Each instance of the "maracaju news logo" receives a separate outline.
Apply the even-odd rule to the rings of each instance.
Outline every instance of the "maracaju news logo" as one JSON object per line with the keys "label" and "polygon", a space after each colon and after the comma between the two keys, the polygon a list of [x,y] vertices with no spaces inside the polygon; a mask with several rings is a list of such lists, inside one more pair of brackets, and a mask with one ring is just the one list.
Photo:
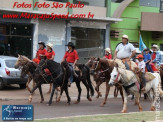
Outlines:
{"label": "maracaju news logo", "polygon": [[33,106],[31,105],[2,105],[2,120],[5,121],[33,121]]}

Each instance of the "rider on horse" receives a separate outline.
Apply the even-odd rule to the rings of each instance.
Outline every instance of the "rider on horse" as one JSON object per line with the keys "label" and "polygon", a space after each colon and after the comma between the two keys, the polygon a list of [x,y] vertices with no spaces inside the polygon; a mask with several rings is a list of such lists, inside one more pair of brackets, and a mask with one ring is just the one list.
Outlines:
{"label": "rider on horse", "polygon": [[77,51],[76,52],[75,47],[73,43],[71,42],[69,42],[68,45],[65,46],[68,46],[68,52],[67,50],[64,56],[62,61],[64,61],[66,58],[66,60],[69,64],[71,71],[71,75],[69,80],[68,85],[70,88],[72,81],[73,83],[73,79],[74,69],[76,64],[79,59],[79,57]]}
{"label": "rider on horse", "polygon": [[36,63],[39,64],[40,60],[41,60],[41,56],[45,56],[46,51],[45,47],[46,47],[44,42],[41,41],[37,44],[39,44],[39,48],[36,54],[36,57],[32,60]]}
{"label": "rider on horse", "polygon": [[105,50],[105,54],[104,58],[111,59],[112,59],[112,56],[110,48],[106,48]]}
{"label": "rider on horse", "polygon": [[[116,48],[115,52],[114,59],[117,59],[119,63],[121,63],[125,64],[125,68],[129,70],[132,68],[131,65],[131,60],[130,62],[131,58],[133,58],[135,56],[136,52],[136,50],[132,44],[128,42],[128,37],[127,35],[123,35],[122,38],[122,43],[118,44],[118,46]],[[119,59],[121,60],[118,60]]]}

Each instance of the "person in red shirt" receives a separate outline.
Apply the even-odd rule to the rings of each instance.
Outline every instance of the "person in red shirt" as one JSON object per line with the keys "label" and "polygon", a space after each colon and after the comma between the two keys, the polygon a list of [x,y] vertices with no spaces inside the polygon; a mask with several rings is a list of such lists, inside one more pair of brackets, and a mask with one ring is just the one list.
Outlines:
{"label": "person in red shirt", "polygon": [[45,54],[46,58],[50,60],[54,60],[55,54],[55,52],[53,50],[53,44],[49,43],[45,46],[47,46],[47,50]]}
{"label": "person in red shirt", "polygon": [[[62,61],[64,61],[66,58],[66,60],[69,64],[71,71],[71,75],[69,80],[68,85],[70,88],[72,81],[73,83],[73,78],[74,70],[73,70],[76,64],[79,59],[79,57],[77,51],[76,52],[75,47],[73,43],[71,42],[69,42],[68,45],[65,46],[68,46],[68,52],[67,50],[64,56]],[[77,77],[76,74],[75,76]]]}
{"label": "person in red shirt", "polygon": [[45,47],[46,47],[44,42],[41,41],[37,44],[39,44],[39,48],[36,54],[36,57],[32,60],[36,63],[39,64],[40,60],[41,60],[41,56],[45,56],[46,51]]}
{"label": "person in red shirt", "polygon": [[105,54],[104,58],[111,59],[112,59],[112,56],[110,48],[106,48],[105,50]]}

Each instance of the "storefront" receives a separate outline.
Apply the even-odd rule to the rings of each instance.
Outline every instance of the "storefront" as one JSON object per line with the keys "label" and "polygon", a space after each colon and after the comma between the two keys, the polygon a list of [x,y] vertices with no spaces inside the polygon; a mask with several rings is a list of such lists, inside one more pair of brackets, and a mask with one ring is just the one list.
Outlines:
{"label": "storefront", "polygon": [[0,55],[3,55],[16,56],[17,58],[18,54],[25,55],[30,58],[31,58],[32,54],[32,45],[33,37],[32,39],[33,33],[33,25],[31,24],[16,23],[12,22],[0,22]]}

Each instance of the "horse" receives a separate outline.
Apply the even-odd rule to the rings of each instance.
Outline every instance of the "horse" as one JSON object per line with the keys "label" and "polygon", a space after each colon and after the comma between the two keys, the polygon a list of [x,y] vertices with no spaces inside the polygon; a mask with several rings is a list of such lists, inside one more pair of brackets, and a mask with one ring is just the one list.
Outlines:
{"label": "horse", "polygon": [[[111,74],[111,79],[110,77],[109,85],[112,86],[116,84],[117,84],[121,85],[123,90],[124,100],[123,108],[121,112],[123,113],[127,112],[127,98],[129,94],[134,94],[136,98],[136,104],[138,105],[139,111],[142,111],[142,106],[141,106],[139,101],[140,93],[140,85],[138,81],[137,75],[135,75],[135,73],[131,71],[120,68],[119,69],[116,65],[113,70]],[[158,73],[154,73],[152,74],[156,77],[152,80],[147,82],[146,85],[144,93],[150,94],[150,90],[152,89],[154,94],[154,99],[152,100],[151,111],[154,111],[155,109],[156,97],[159,97],[159,95],[157,95],[157,92],[161,93],[162,96],[163,94],[163,92],[161,88],[161,82],[160,75]]]}
{"label": "horse", "polygon": [[[105,80],[105,72],[101,72],[101,71],[94,72],[94,70],[91,70],[91,75],[93,75],[93,78],[96,83],[96,85],[95,89],[97,93],[96,99],[97,98],[102,97],[102,95],[100,91],[99,90],[100,85],[105,82],[106,78]],[[86,64],[87,67],[92,68],[93,64],[96,59],[96,57],[92,57],[90,58],[89,58],[88,62]],[[118,90],[117,87],[115,87],[114,92],[114,97],[116,98],[118,95],[119,88]]]}
{"label": "horse", "polygon": [[[110,75],[114,67],[115,66],[118,64],[113,61],[115,60],[111,60],[104,58],[97,58],[95,59],[94,59],[91,69],[95,71],[93,72],[99,72],[101,74],[106,74],[104,75],[106,84],[106,90],[105,97],[103,103],[99,106],[103,107],[104,105],[105,104],[106,104],[107,99],[110,89],[110,85],[108,85],[108,83],[110,79]],[[122,87],[118,85],[116,85],[116,87],[120,92],[121,97],[122,95],[122,101],[124,100],[123,97]],[[98,87],[100,86],[95,86]],[[115,92],[114,93],[115,95]]]}
{"label": "horse", "polygon": [[[73,77],[73,82],[75,82],[78,89],[78,96],[77,101],[73,102],[76,104],[78,104],[80,102],[81,92],[82,90],[80,85],[80,81],[82,81],[82,82],[85,86],[87,90],[87,98],[89,101],[93,101],[92,100],[89,94],[89,91],[92,91],[90,92],[92,97],[94,95],[94,91],[93,87],[91,83],[90,77],[89,68],[88,68],[85,66],[80,64],[76,64],[76,66],[78,69],[79,70],[74,72],[79,76],[77,78],[74,74]],[[45,61],[43,62],[42,60],[39,65],[43,68],[42,69],[48,68],[50,71],[50,72],[54,72],[55,68],[56,69],[53,65],[52,67],[50,60],[49,62]],[[64,61],[65,65],[67,65],[68,67],[66,68],[69,68],[69,64],[68,64],[66,60]],[[61,95],[59,98],[60,100]]]}
{"label": "horse", "polygon": [[163,89],[163,66],[160,67],[160,73],[161,79],[162,91]]}
{"label": "horse", "polygon": [[[20,68],[26,66],[26,65],[28,62],[32,62],[32,60],[28,59],[26,56],[18,55],[18,58],[14,67],[17,69],[18,68]],[[29,87],[30,82],[32,81],[32,77],[30,76],[32,76],[30,72],[27,73],[29,77],[28,76],[28,80],[26,84],[26,87],[29,92],[31,92],[31,89]],[[47,93],[50,94],[52,89],[52,84],[50,84],[50,87]],[[37,65],[36,63],[32,63],[35,65],[33,65],[36,69]],[[33,83],[33,89],[35,85],[35,84],[34,80]]]}
{"label": "horse", "polygon": [[[36,82],[36,86],[32,89],[30,99],[32,99],[33,92],[34,92],[38,87],[40,92],[41,98],[41,103],[43,100],[43,98],[41,86],[42,84],[46,84],[53,83],[53,87],[49,101],[47,104],[49,107],[52,103],[52,101],[54,94],[55,90],[57,87],[61,87],[61,94],[63,89],[64,90],[66,94],[67,98],[67,102],[69,105],[71,100],[69,95],[67,83],[68,83],[68,78],[66,78],[64,67],[61,64],[51,60],[45,59],[47,60],[43,59],[42,59],[36,69],[33,75],[33,79],[38,82]],[[44,69],[47,69],[43,67],[46,65],[47,65],[49,70],[50,70],[51,74],[49,75],[47,75]]]}

